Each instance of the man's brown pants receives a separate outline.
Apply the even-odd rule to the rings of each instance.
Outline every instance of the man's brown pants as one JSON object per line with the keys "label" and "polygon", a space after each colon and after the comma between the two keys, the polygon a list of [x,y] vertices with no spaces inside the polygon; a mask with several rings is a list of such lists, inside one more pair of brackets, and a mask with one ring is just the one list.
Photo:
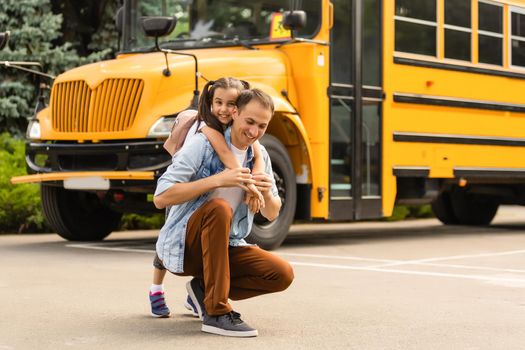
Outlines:
{"label": "man's brown pants", "polygon": [[207,314],[212,316],[225,314],[233,310],[227,299],[238,300],[245,299],[259,295],[285,290],[291,283],[294,277],[293,271],[289,263],[279,257],[254,246],[229,247],[229,234],[232,221],[232,211],[229,205],[225,200],[216,198],[209,201],[197,210],[189,219],[186,230],[186,235],[184,265],[184,273],[179,275],[189,275],[204,279],[205,297],[204,301]]}

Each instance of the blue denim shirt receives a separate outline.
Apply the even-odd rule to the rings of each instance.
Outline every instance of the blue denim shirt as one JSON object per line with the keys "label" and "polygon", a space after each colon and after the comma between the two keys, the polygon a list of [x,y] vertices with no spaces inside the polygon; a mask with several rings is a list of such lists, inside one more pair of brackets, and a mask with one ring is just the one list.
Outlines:
{"label": "blue denim shirt", "polygon": [[[189,139],[187,143],[173,156],[172,163],[158,181],[155,196],[159,195],[176,183],[190,182],[219,173],[224,170],[224,166],[208,140],[201,132]],[[156,245],[156,252],[166,268],[170,271],[176,273],[183,273],[184,252],[187,223],[192,214],[208,200],[210,192],[201,195],[189,201],[170,207],[165,224],[161,229]],[[244,239],[250,233],[254,215],[248,210],[248,206],[243,202],[237,208],[233,216],[229,242],[230,246],[241,246],[248,245]],[[265,172],[273,178],[271,164],[268,154],[261,144],[261,149],[265,166]],[[247,152],[248,168],[253,168],[253,151],[250,146]],[[229,147],[231,143],[231,128],[225,130],[225,139]],[[276,197],[278,192],[274,182],[271,193]]]}

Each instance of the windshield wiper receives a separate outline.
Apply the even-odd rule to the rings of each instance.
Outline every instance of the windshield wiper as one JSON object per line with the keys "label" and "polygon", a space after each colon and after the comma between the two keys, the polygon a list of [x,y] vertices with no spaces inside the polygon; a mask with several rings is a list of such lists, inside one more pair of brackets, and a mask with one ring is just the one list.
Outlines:
{"label": "windshield wiper", "polygon": [[237,44],[239,44],[244,47],[251,50],[257,50],[259,49],[253,46],[248,42],[243,40],[241,40],[238,38],[233,38],[232,41]]}
{"label": "windshield wiper", "polygon": [[199,38],[179,38],[166,41],[160,43],[160,47],[167,45],[187,42],[204,43],[208,43],[215,44],[213,43],[221,44],[225,44],[231,42],[237,45],[240,45],[248,49],[253,50],[259,50],[255,47],[245,40],[241,40],[237,37],[230,38],[224,37],[220,37],[206,36]]}

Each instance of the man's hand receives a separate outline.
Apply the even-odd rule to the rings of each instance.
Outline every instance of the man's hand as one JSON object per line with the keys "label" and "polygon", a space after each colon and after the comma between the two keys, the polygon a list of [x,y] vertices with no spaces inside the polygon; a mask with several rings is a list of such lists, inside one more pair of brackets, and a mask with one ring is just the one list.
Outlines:
{"label": "man's hand", "polygon": [[226,169],[220,173],[216,175],[215,174],[218,186],[216,187],[239,187],[246,191],[248,191],[247,185],[255,184],[255,180],[252,179],[252,175],[250,173],[250,169],[246,168],[237,168],[233,169]]}
{"label": "man's hand", "polygon": [[251,191],[245,193],[245,197],[244,201],[247,205],[249,210],[254,214],[258,213],[259,211],[265,207],[265,201],[263,196],[252,183],[248,186],[247,186]]}
{"label": "man's hand", "polygon": [[269,192],[272,186],[272,181],[273,181],[272,177],[265,173],[256,173],[252,175],[252,179],[255,181],[255,185],[257,188],[263,195],[264,196],[268,195]]}
{"label": "man's hand", "polygon": [[273,196],[271,189],[273,185],[273,177],[263,172],[264,173],[254,173],[252,177],[258,190],[262,193],[265,203],[264,207],[260,208],[260,212],[264,217],[270,221],[272,221],[279,215],[279,211],[281,207],[281,201],[279,196]]}

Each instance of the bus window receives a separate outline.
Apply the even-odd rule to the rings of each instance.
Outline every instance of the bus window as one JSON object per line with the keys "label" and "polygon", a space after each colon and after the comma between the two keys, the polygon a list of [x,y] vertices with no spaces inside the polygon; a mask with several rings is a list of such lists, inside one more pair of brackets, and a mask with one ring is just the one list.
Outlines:
{"label": "bus window", "polygon": [[[132,19],[129,26],[123,30],[130,32],[132,40],[124,43],[124,51],[144,51],[154,47],[154,39],[146,38],[140,26],[140,17],[145,16],[156,16],[160,15],[176,17],[178,23],[173,33],[168,37],[164,38],[160,44],[163,48],[174,49],[186,49],[206,47],[229,46],[239,45],[237,40],[245,40],[254,44],[271,42],[270,31],[274,14],[289,10],[288,2],[268,0],[254,0],[250,1],[230,0],[157,0],[136,3],[139,0],[133,0],[132,11]],[[321,26],[321,0],[299,2],[300,9],[305,11],[307,15],[306,27],[299,30],[296,36],[308,38],[313,37]]]}
{"label": "bus window", "polygon": [[432,56],[436,57],[436,30],[437,26],[436,15],[436,0],[396,0],[395,9],[395,51],[404,52]]}
{"label": "bus window", "polygon": [[381,6],[379,0],[369,0],[364,2],[364,14],[363,43],[363,84],[370,86],[381,86],[381,81],[381,28],[380,20],[381,18]]}
{"label": "bus window", "polygon": [[525,11],[521,10],[513,9],[511,12],[511,65],[521,67],[525,67]]}
{"label": "bus window", "polygon": [[471,0],[445,0],[445,37],[444,41],[445,45],[445,57],[448,58],[467,61],[471,61]]}
{"label": "bus window", "polygon": [[351,19],[351,2],[344,0],[334,0],[334,24],[331,33],[332,50],[331,61],[331,77],[332,83],[338,83],[351,84],[352,79],[351,74],[351,65],[352,49],[351,40],[352,36]]}
{"label": "bus window", "polygon": [[365,102],[363,109],[362,142],[362,148],[363,150],[361,159],[362,165],[362,197],[378,197],[380,194],[380,187],[379,183],[380,179],[380,117],[381,115],[380,110],[381,106],[380,103],[374,102]]}
{"label": "bus window", "polygon": [[349,98],[341,97],[331,98],[331,120],[330,127],[331,149],[330,196],[332,199],[337,198],[351,198],[351,184],[352,154],[353,144],[351,134],[352,102]]}
{"label": "bus window", "polygon": [[503,66],[503,7],[500,5],[496,5],[482,2],[478,2],[478,16],[479,20],[478,29],[478,47],[479,62],[483,63],[496,65]]}

